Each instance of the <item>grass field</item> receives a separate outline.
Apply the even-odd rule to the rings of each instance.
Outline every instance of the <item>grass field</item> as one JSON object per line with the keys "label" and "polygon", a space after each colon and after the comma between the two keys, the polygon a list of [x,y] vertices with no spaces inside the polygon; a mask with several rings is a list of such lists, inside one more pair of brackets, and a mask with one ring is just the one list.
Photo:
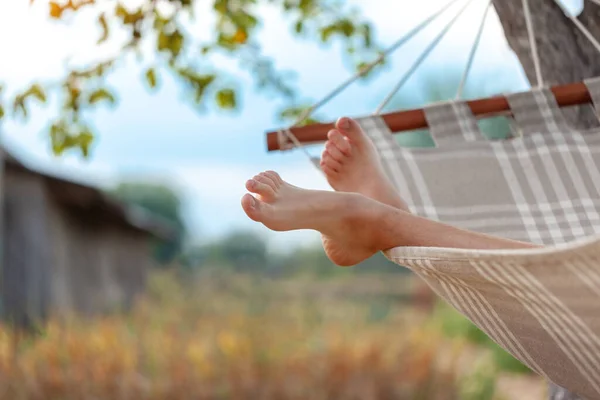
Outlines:
{"label": "grass field", "polygon": [[410,280],[392,275],[352,277],[317,281],[309,278],[272,281],[264,278],[227,275],[205,275],[182,282],[167,272],[153,276],[147,297],[141,300],[134,311],[126,316],[117,314],[87,321],[80,319],[51,321],[37,337],[18,337],[4,327],[0,332],[0,399],[365,399],[543,399],[545,388],[543,383],[488,343],[468,322],[447,307],[437,307],[433,312],[413,307],[408,300],[412,291]]}

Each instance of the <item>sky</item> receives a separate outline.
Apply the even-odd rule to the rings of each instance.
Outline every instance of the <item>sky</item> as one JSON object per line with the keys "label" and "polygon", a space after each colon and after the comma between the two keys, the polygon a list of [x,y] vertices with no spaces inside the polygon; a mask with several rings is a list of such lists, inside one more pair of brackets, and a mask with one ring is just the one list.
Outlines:
{"label": "sky", "polygon": [[[270,169],[278,171],[284,179],[298,186],[314,189],[331,190],[323,177],[306,159],[301,151],[267,153],[264,132],[283,126],[276,116],[281,103],[255,90],[247,74],[240,70],[235,60],[218,59],[219,67],[238,76],[243,85],[242,110],[233,114],[215,111],[200,114],[184,101],[180,86],[166,75],[161,78],[160,92],[151,95],[142,82],[140,65],[133,60],[109,78],[109,85],[119,92],[118,108],[102,109],[90,118],[99,134],[90,158],[84,161],[77,153],[56,158],[50,152],[46,130],[49,112],[37,107],[28,122],[7,120],[1,127],[3,144],[19,158],[37,168],[102,187],[109,187],[125,177],[164,182],[176,188],[183,200],[183,212],[193,240],[200,242],[217,238],[235,229],[251,229],[266,237],[274,250],[284,251],[300,246],[311,245],[320,237],[314,232],[274,233],[247,219],[240,206],[245,181],[260,171]],[[8,85],[9,90],[21,89],[34,79],[55,77],[62,73],[68,56],[73,61],[87,53],[98,36],[97,26],[84,16],[69,24],[56,24],[46,18],[47,0],[36,0],[36,6],[30,8],[27,1],[0,0],[0,81]],[[324,96],[352,72],[342,60],[340,48],[293,38],[289,24],[271,6],[262,6],[259,11],[263,21],[259,38],[266,54],[272,57],[277,68],[295,71],[296,84],[305,98],[315,100]],[[452,12],[446,14],[395,53],[386,69],[373,79],[353,85],[323,108],[320,114],[333,120],[342,115],[357,116],[370,114],[387,94],[385,89],[394,85],[451,16]],[[488,17],[469,79],[490,95],[497,91],[526,89],[528,85],[517,59],[508,47],[496,15],[493,11]],[[464,67],[487,0],[475,0],[457,23],[399,94],[419,97],[423,81],[433,74],[439,77],[451,67],[459,71]],[[388,0],[353,1],[361,8],[364,16],[374,24],[376,37],[382,43],[389,45],[441,7],[448,0],[409,1],[392,7]],[[210,21],[206,19],[193,26],[200,36],[209,34]],[[572,11],[581,9],[582,0],[562,0]],[[320,146],[314,146],[308,150],[316,156],[320,153]],[[108,48],[105,54],[96,51],[92,56],[101,58],[110,53]],[[198,13],[210,19],[210,11]]]}

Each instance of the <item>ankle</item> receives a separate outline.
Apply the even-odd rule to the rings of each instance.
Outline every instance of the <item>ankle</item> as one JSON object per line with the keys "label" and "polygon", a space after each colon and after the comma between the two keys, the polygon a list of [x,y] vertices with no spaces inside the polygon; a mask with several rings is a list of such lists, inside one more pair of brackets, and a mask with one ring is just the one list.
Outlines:
{"label": "ankle", "polygon": [[378,252],[388,250],[395,247],[408,245],[411,241],[411,237],[412,233],[406,228],[410,226],[409,222],[412,216],[410,211],[383,204],[379,207],[373,207],[371,215],[369,216],[371,226],[374,228],[371,234],[373,241],[374,250]]}
{"label": "ankle", "polygon": [[340,193],[340,200],[336,206],[336,213],[341,219],[341,221],[345,228],[350,229],[356,229],[362,226],[370,226],[374,217],[373,206],[379,203],[376,201],[362,194],[350,192]]}
{"label": "ankle", "polygon": [[341,214],[341,222],[345,230],[350,233],[360,231],[367,234],[360,237],[367,237],[369,241],[360,243],[371,249],[373,253],[387,249],[386,239],[388,238],[389,222],[393,217],[395,213],[406,213],[391,206],[357,193],[348,193],[343,202],[339,206],[343,211]]}

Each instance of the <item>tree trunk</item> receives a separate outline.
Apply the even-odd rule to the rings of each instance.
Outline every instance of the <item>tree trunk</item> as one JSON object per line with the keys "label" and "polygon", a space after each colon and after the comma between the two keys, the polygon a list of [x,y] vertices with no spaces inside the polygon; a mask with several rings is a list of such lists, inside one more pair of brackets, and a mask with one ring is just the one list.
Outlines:
{"label": "tree trunk", "polygon": [[[554,0],[528,0],[537,44],[541,62],[541,69],[545,85],[553,85],[580,82],[584,79],[600,75],[600,54],[585,36],[564,14]],[[531,84],[537,84],[522,4],[521,0],[494,0],[493,2],[502,25],[509,45],[518,57]],[[587,27],[594,37],[600,41],[600,7],[588,0],[584,0],[584,9],[578,19]],[[589,127],[593,125],[597,125],[597,121],[590,107],[579,107],[569,110],[566,114],[569,121],[579,127]]]}
{"label": "tree trunk", "polygon": [[[551,85],[580,82],[584,79],[600,75],[600,54],[580,30],[564,14],[554,0],[528,0],[541,64],[541,69],[545,85]],[[519,59],[532,86],[537,84],[522,2],[518,0],[492,0],[504,30],[508,43]],[[584,9],[578,18],[589,30],[596,39],[600,40],[600,6],[584,0]],[[565,114],[571,124],[578,127],[587,128],[598,124],[591,107],[576,107],[572,110],[568,110]],[[580,397],[552,384],[548,395],[552,399],[574,400]]]}

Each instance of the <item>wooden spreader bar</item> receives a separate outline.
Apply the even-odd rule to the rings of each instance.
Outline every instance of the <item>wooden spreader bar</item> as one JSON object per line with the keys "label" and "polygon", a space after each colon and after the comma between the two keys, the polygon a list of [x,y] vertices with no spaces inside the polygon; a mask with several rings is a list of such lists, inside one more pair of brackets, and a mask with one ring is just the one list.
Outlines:
{"label": "wooden spreader bar", "polygon": [[[393,112],[381,115],[386,124],[393,133],[426,128],[428,127],[423,108]],[[591,103],[592,99],[587,87],[583,82],[556,86],[550,88],[554,95],[559,106],[563,107]],[[489,117],[500,114],[510,114],[510,108],[507,100],[503,95],[494,97],[474,100],[466,102],[475,116],[480,117]],[[301,127],[296,127],[289,129],[301,143],[317,143],[327,141],[327,132],[334,127],[334,122],[313,124]],[[268,151],[280,150],[277,130],[266,134]]]}

